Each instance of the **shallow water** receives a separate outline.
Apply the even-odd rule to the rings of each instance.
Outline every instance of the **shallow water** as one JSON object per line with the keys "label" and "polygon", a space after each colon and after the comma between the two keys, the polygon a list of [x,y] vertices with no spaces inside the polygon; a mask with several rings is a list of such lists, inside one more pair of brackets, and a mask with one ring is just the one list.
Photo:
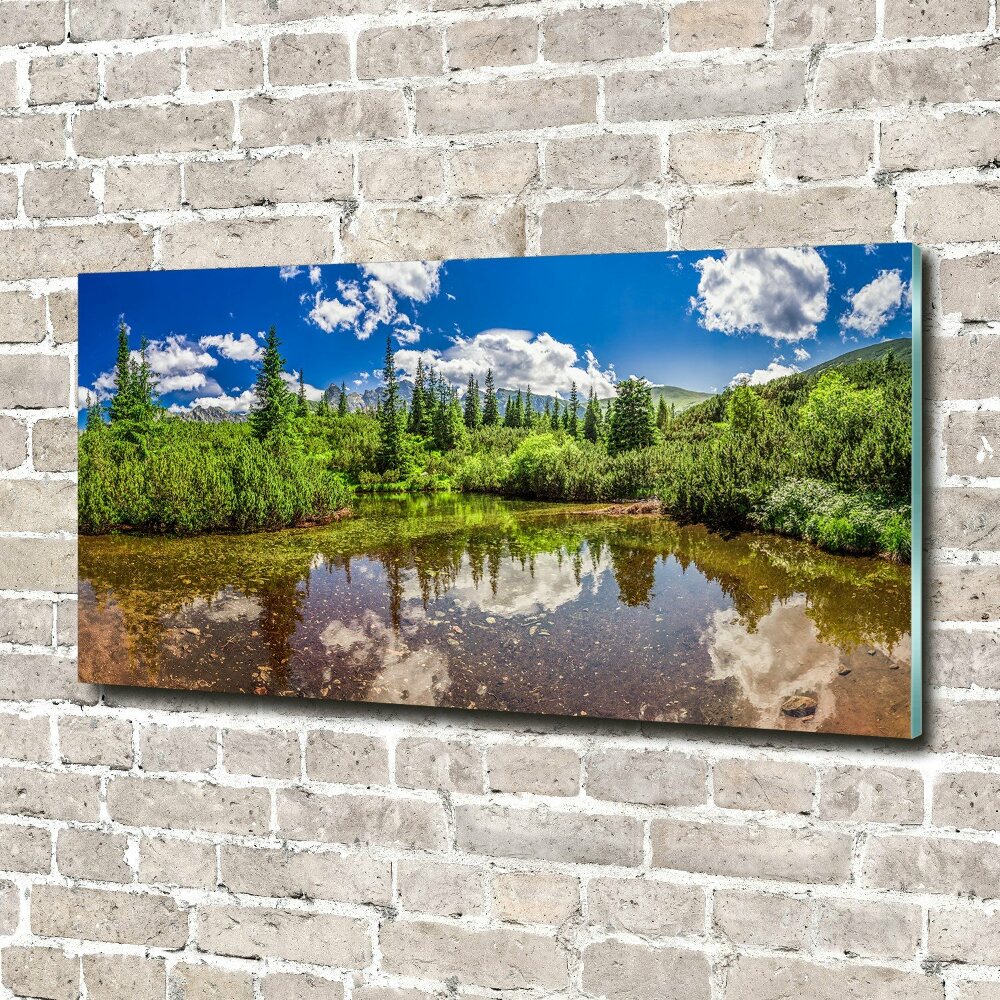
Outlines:
{"label": "shallow water", "polygon": [[[80,673],[83,680],[115,684],[604,717],[908,736],[910,675],[909,568],[874,560],[831,556],[794,540],[750,533],[729,538],[657,517],[611,517],[585,505],[545,504],[453,495],[361,500],[353,518],[326,527],[250,535],[210,535],[187,539],[109,536],[80,538]],[[819,699],[814,719],[782,716],[781,703],[795,693]]]}

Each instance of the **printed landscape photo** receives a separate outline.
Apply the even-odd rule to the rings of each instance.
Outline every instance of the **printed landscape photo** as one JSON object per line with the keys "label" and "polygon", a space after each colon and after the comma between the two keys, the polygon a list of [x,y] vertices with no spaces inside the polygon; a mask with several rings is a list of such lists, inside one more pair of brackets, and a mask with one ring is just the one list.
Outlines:
{"label": "printed landscape photo", "polygon": [[80,275],[79,338],[80,677],[94,683],[483,710],[904,737],[920,732],[919,322],[920,250],[908,244]]}

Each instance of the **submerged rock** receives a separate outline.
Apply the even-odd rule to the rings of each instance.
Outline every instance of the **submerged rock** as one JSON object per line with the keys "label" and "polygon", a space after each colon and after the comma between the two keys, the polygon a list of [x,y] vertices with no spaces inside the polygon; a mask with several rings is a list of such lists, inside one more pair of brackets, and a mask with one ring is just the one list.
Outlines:
{"label": "submerged rock", "polygon": [[781,707],[782,714],[794,718],[806,718],[814,716],[816,714],[818,703],[815,698],[808,696],[796,695],[785,699]]}

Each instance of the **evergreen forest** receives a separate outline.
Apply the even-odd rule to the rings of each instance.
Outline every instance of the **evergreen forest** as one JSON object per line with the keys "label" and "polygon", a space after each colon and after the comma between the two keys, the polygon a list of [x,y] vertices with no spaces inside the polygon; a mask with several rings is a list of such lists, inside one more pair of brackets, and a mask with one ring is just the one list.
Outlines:
{"label": "evergreen forest", "polygon": [[80,440],[79,530],[90,535],[123,531],[180,535],[208,532],[248,532],[325,523],[347,515],[357,493],[452,491],[551,501],[618,503],[656,498],[663,513],[680,521],[701,522],[722,533],[752,529],[807,539],[828,552],[885,556],[904,563],[910,559],[911,366],[894,353],[780,378],[759,386],[738,384],[680,412],[655,398],[649,383],[637,377],[619,381],[611,401],[581,395],[574,386],[566,399],[537,400],[529,387],[499,387],[489,370],[481,384],[472,376],[461,392],[432,369],[417,366],[410,400],[404,401],[391,342],[387,341],[378,407],[350,412],[344,390],[332,406],[328,398],[308,401],[301,371],[290,380],[276,330],[268,332],[247,419],[205,424],[168,411],[159,401],[144,342],[133,351],[124,322],[119,329],[113,391],[106,400],[90,402]]}

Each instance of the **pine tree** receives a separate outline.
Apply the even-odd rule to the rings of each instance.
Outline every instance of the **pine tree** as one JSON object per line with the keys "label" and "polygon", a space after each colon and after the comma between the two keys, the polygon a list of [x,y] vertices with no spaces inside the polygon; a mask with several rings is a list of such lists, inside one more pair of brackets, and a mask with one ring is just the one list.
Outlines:
{"label": "pine tree", "polygon": [[567,429],[571,436],[575,438],[579,436],[579,422],[578,418],[579,400],[576,382],[572,381],[567,423]]}
{"label": "pine tree", "polygon": [[275,327],[271,326],[266,338],[262,362],[254,388],[256,399],[249,417],[250,428],[259,441],[284,433],[289,428],[289,418],[292,408],[292,395],[288,391],[282,378],[285,362],[279,351],[280,343]]}
{"label": "pine tree", "polygon": [[442,379],[435,414],[434,438],[435,446],[439,451],[446,452],[460,446],[464,442],[467,432],[462,408],[456,391]]}
{"label": "pine tree", "polygon": [[465,426],[471,431],[475,430],[481,422],[479,391],[479,386],[473,375],[470,374],[465,398],[464,417]]}
{"label": "pine tree", "polygon": [[484,426],[496,426],[500,421],[500,416],[495,389],[493,372],[492,369],[488,369],[485,379],[485,383],[484,387],[485,395],[483,413],[483,422]]}
{"label": "pine tree", "polygon": [[115,392],[110,402],[109,413],[111,423],[115,424],[130,418],[130,411],[131,402],[134,397],[134,385],[133,370],[128,343],[128,329],[123,318],[119,322],[117,354],[114,372]]}
{"label": "pine tree", "polygon": [[133,357],[128,345],[128,327],[122,318],[119,324],[115,374],[115,393],[111,400],[109,410],[110,419],[113,424],[126,424],[130,433],[145,429],[154,418],[156,410],[155,394],[156,384],[148,358],[148,341],[143,337],[140,347],[138,361]]}
{"label": "pine tree", "polygon": [[340,388],[338,403],[338,417],[346,417],[348,414],[348,401],[347,397],[346,384],[342,381]]}
{"label": "pine tree", "polygon": [[381,472],[392,470],[404,472],[408,464],[406,455],[403,424],[401,419],[398,383],[391,336],[387,336],[385,357],[383,372],[384,389],[379,416],[380,432],[380,443],[376,458],[376,464]]}
{"label": "pine tree", "polygon": [[89,432],[99,432],[105,429],[105,425],[102,414],[102,408],[98,400],[91,393],[87,393],[87,399],[86,418],[85,429]]}
{"label": "pine tree", "polygon": [[409,432],[416,435],[421,435],[425,409],[425,377],[422,359],[418,358],[417,366],[414,381],[413,395],[409,413],[408,426]]}
{"label": "pine tree", "polygon": [[303,418],[307,416],[309,411],[305,390],[304,373],[300,368],[298,378],[297,415]]}
{"label": "pine tree", "polygon": [[529,429],[532,427],[534,420],[534,406],[530,385],[527,389],[522,416],[522,426]]}
{"label": "pine tree", "polygon": [[610,416],[608,430],[608,452],[613,454],[652,446],[656,440],[656,428],[650,386],[644,379],[631,378],[617,384],[617,396]]}
{"label": "pine tree", "polygon": [[591,388],[585,413],[583,425],[583,435],[585,439],[593,443],[600,441],[601,431],[602,413],[593,388]]}
{"label": "pine tree", "polygon": [[552,431],[558,431],[562,425],[561,423],[560,408],[560,403],[558,397],[554,401],[550,421],[550,426]]}
{"label": "pine tree", "polygon": [[520,389],[515,396],[508,396],[504,414],[504,426],[515,429],[520,428],[522,424],[522,401]]}
{"label": "pine tree", "polygon": [[658,403],[656,421],[657,427],[663,432],[668,431],[671,421],[671,415],[666,402],[665,398],[661,396]]}

